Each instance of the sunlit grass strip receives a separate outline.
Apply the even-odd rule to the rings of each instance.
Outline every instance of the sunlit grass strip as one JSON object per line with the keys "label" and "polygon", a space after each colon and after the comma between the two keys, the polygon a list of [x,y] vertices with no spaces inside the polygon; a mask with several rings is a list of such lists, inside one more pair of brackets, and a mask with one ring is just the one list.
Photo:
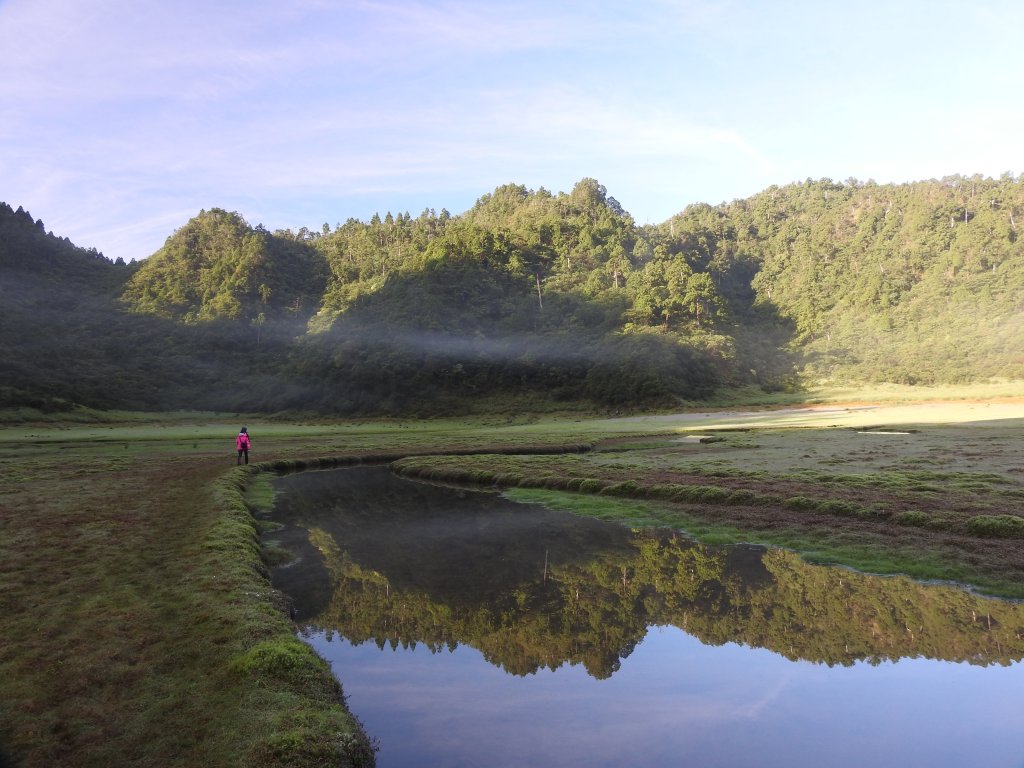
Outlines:
{"label": "sunlit grass strip", "polygon": [[[993,486],[1000,487],[1011,485],[1012,481],[1006,477],[995,473],[943,472],[918,470],[902,471],[876,471],[869,473],[834,473],[806,470],[778,474],[778,478],[827,485],[940,493],[947,489],[942,486],[948,486],[952,489],[967,492],[987,492],[993,490]],[[743,476],[740,472],[735,476]]]}
{"label": "sunlit grass strip", "polygon": [[469,459],[457,461],[443,457],[411,457],[392,463],[394,472],[407,477],[434,482],[458,483],[503,488],[534,488],[629,498],[636,500],[661,500],[676,503],[728,506],[776,507],[805,512],[867,520],[885,520],[900,525],[958,532],[974,536],[997,538],[1024,538],[1024,519],[1013,515],[959,517],[913,512],[895,513],[877,505],[866,505],[844,500],[800,495],[787,497],[722,486],[650,483],[634,479],[619,481],[601,478],[546,473],[539,467],[532,473],[505,468],[493,469],[474,465]]}

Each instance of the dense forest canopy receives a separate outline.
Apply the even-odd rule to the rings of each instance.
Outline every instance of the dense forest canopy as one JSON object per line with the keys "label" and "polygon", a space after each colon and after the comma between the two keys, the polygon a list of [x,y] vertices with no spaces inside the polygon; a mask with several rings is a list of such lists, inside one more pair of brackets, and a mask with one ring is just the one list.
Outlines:
{"label": "dense forest canopy", "polygon": [[275,317],[302,312],[324,292],[325,271],[321,257],[300,241],[274,236],[261,227],[252,228],[237,214],[216,209],[202,212],[174,234],[157,253],[145,261],[128,282],[123,294],[126,301],[137,311],[190,323],[219,319],[238,320],[268,313]]}
{"label": "dense forest canopy", "polygon": [[1019,340],[1024,268],[1018,230],[1024,216],[1024,179],[1008,174],[998,178],[958,176],[899,185],[809,179],[720,205],[694,204],[660,225],[639,226],[596,179],[583,179],[567,194],[509,184],[497,188],[460,215],[433,211],[391,213],[309,230],[270,232],[222,209],[201,211],[143,263],[117,264],[54,235],[23,209],[0,204],[0,337],[3,353],[0,405],[292,410],[346,413],[449,413],[478,398],[525,398],[583,402],[602,407],[667,407],[701,399],[724,387],[797,388],[807,381],[935,383],[1024,377],[1024,350]]}

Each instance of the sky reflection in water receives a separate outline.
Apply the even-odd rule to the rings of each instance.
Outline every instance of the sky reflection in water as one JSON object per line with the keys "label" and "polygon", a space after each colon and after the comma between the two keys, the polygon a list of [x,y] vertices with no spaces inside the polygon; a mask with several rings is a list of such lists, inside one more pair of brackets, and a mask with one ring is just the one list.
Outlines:
{"label": "sky reflection in water", "polygon": [[755,766],[1019,766],[1024,764],[1024,667],[981,667],[916,659],[871,666],[834,667],[788,660],[772,652],[730,644],[711,648],[676,628],[654,628],[610,679],[594,680],[579,665],[522,677],[508,675],[466,646],[432,655],[428,649],[381,651],[373,644],[354,646],[337,636],[328,641],[321,632],[308,638],[343,682],[350,706],[381,743],[378,766]]}
{"label": "sky reflection in water", "polygon": [[[809,593],[805,584],[780,588],[778,565],[770,565],[771,585],[756,573],[752,586],[740,584],[736,573],[754,571],[745,552],[739,569],[717,554],[717,582],[687,598],[687,626],[706,636],[728,623],[738,642],[713,639],[710,645],[674,626],[641,626],[641,640],[627,648],[619,668],[594,676],[579,659],[553,661],[542,648],[536,673],[512,674],[486,660],[471,636],[439,644],[436,637],[416,637],[424,625],[399,612],[415,608],[435,616],[468,599],[435,571],[425,575],[443,597],[418,595],[412,583],[390,584],[390,567],[402,582],[418,571],[419,558],[437,557],[430,543],[394,541],[397,521],[410,514],[431,521],[455,514],[461,542],[436,542],[442,551],[460,552],[473,530],[495,534],[488,506],[498,505],[497,517],[509,513],[509,506],[494,495],[459,493],[391,478],[384,469],[361,469],[283,477],[275,517],[287,524],[282,540],[303,555],[299,564],[275,571],[275,581],[307,608],[305,638],[329,661],[345,689],[349,705],[381,745],[377,764],[383,768],[406,766],[865,766],[1024,766],[1024,671],[1018,648],[999,646],[1000,658],[973,664],[929,659],[927,650],[884,655],[876,649],[901,638],[876,627],[858,637],[855,624],[842,624],[842,648],[873,648],[874,663],[833,657],[838,640],[816,640],[808,650],[763,649],[764,617],[784,609],[758,607],[766,591]],[[518,636],[482,605],[453,610],[463,631],[475,626],[492,660]],[[964,653],[978,661],[984,645],[973,622],[965,628],[924,627],[935,658],[955,658]],[[551,577],[570,580],[577,569],[592,568],[591,558],[610,557],[609,569],[623,561],[625,527],[611,526],[611,533],[592,532],[611,551],[553,564]],[[937,604],[942,615],[996,606],[1005,625],[1020,619],[1020,606],[928,591],[918,600]],[[835,578],[880,602],[871,581],[897,588],[904,583],[841,572]],[[565,621],[559,618],[530,639],[539,646],[557,645]],[[538,524],[551,542],[566,537],[558,526],[576,522],[557,515],[558,522]],[[386,643],[388,628],[400,627],[397,650]],[[369,526],[375,545],[353,533]],[[493,538],[484,547],[490,559],[498,558]],[[498,600],[495,583],[487,582],[488,601]],[[565,607],[545,591],[543,604]],[[352,632],[345,629],[346,616],[359,618]],[[512,665],[521,664],[522,647],[515,646]],[[399,509],[399,498],[408,490],[410,506]],[[494,620],[497,626],[479,630],[481,620]],[[807,626],[796,641],[821,629]],[[956,648],[935,650],[940,638]],[[303,583],[314,596],[303,604]],[[336,593],[325,589],[325,581],[341,587]],[[593,608],[610,615],[609,602]],[[355,646],[344,635],[367,639]],[[815,579],[831,569],[814,568]],[[328,531],[337,549],[324,542]],[[543,535],[526,536],[536,545]],[[903,609],[884,605],[879,612]]]}

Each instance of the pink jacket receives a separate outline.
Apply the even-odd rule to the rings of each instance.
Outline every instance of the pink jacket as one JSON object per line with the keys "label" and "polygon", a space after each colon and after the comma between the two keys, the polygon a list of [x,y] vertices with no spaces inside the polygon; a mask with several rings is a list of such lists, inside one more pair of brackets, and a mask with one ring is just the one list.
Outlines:
{"label": "pink jacket", "polygon": [[236,449],[241,450],[245,449],[248,450],[251,446],[251,442],[249,436],[245,433],[239,433],[236,439]]}

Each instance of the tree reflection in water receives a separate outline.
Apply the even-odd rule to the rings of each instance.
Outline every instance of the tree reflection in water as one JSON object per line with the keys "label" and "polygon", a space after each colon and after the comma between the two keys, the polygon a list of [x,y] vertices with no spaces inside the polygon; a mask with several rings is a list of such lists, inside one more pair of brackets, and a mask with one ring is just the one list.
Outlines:
{"label": "tree reflection in water", "polygon": [[274,584],[293,599],[298,623],[309,631],[337,632],[355,643],[441,649],[467,645],[480,650],[488,661],[517,676],[579,663],[595,678],[611,677],[652,626],[675,626],[710,646],[729,642],[770,650],[790,659],[837,665],[921,657],[983,665],[1012,663],[1024,656],[1024,604],[982,598],[953,586],[921,584],[905,578],[880,578],[836,568],[808,565],[791,552],[746,545],[717,548],[702,546],[671,530],[637,530],[505,500],[494,494],[414,483],[394,476],[381,466],[293,474],[274,480],[279,491],[272,517],[285,526],[270,537],[296,555],[295,562],[272,569]]}

